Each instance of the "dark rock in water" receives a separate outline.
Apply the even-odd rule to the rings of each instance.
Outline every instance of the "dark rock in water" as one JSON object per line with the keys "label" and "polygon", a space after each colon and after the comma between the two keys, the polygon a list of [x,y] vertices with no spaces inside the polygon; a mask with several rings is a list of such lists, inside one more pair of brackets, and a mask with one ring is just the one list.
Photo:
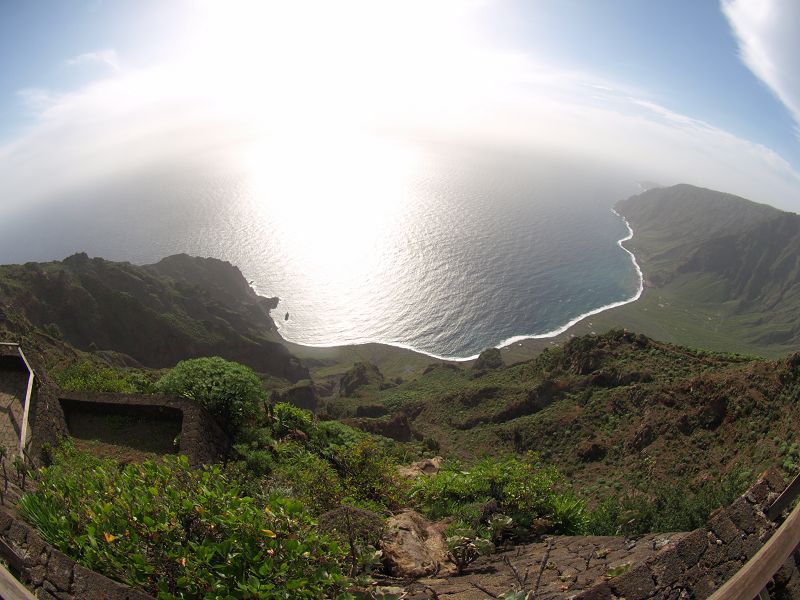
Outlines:
{"label": "dark rock in water", "polygon": [[480,371],[500,368],[504,366],[504,362],[500,350],[497,348],[488,348],[481,352],[473,366],[473,370]]}
{"label": "dark rock in water", "polygon": [[289,320],[289,312],[286,312],[285,315],[284,320],[287,321]]}
{"label": "dark rock in water", "polygon": [[384,377],[376,366],[370,363],[358,362],[347,372],[342,377],[340,381],[340,394],[346,397],[350,397],[359,389],[372,384],[378,388],[384,383]]}

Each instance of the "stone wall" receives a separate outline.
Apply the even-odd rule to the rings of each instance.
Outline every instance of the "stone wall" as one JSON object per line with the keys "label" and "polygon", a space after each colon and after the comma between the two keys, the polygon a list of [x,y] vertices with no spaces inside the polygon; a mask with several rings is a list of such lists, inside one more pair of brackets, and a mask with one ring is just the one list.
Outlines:
{"label": "stone wall", "polygon": [[[60,401],[68,401],[71,405],[82,403],[113,407],[118,406],[127,410],[138,407],[144,411],[158,409],[181,412],[182,417],[179,453],[187,455],[192,466],[215,463],[225,459],[231,450],[230,440],[213,418],[197,404],[188,400],[167,396],[85,392],[70,392],[60,391],[58,397]],[[63,411],[59,406],[60,419],[66,431],[66,424]]]}
{"label": "stone wall", "polygon": [[41,600],[154,600],[148,594],[114,581],[84,567],[43,541],[35,529],[22,521],[13,517],[4,509],[0,509],[0,538],[5,543],[0,543],[0,555],[9,563],[9,570]]}
{"label": "stone wall", "polygon": [[[636,565],[626,573],[589,589],[576,596],[574,600],[611,600],[621,598],[628,600],[653,600],[703,599],[708,597],[739,570],[761,547],[778,526],[764,515],[764,511],[785,487],[785,483],[777,471],[770,469],[762,475],[759,481],[729,507],[715,511],[705,526],[692,532],[675,543],[667,546],[644,562]],[[797,552],[787,560],[770,585],[771,598],[800,598],[800,572],[797,571]]]}

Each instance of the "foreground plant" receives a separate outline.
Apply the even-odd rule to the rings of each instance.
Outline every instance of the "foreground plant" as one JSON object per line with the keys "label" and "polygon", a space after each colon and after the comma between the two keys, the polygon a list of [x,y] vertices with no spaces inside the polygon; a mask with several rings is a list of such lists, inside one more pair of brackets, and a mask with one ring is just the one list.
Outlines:
{"label": "foreground plant", "polygon": [[160,600],[241,598],[258,599],[336,597],[348,584],[339,567],[345,556],[337,543],[320,534],[299,503],[279,498],[266,506],[239,494],[238,486],[219,467],[191,470],[185,457],[171,457],[161,461],[121,467],[116,462],[91,458],[66,445],[56,452],[54,465],[37,472],[38,491],[23,497],[19,504],[20,514],[38,528],[45,540],[89,568],[153,594]]}
{"label": "foreground plant", "polygon": [[477,536],[476,532],[466,529],[461,530],[456,530],[452,536],[448,537],[446,541],[448,548],[448,557],[456,567],[458,574],[462,574],[466,567],[473,562],[480,556],[490,554],[494,551],[494,546],[491,541]]}

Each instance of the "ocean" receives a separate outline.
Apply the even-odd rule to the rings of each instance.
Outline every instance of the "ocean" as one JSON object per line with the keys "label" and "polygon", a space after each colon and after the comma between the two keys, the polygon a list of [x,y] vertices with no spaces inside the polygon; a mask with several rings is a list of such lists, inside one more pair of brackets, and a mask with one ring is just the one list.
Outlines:
{"label": "ocean", "polygon": [[254,146],[226,155],[226,159],[144,167],[23,210],[0,225],[0,260],[4,263],[60,259],[80,250],[109,259],[145,264],[178,252],[221,258],[238,266],[259,294],[281,298],[273,316],[283,337],[293,342],[324,346],[378,341],[411,348],[439,357],[471,358],[483,349],[525,337],[550,335],[582,315],[636,297],[642,280],[631,254],[617,242],[630,234],[625,221],[611,210],[616,201],[640,191],[634,175],[526,149],[438,144],[402,144],[369,138],[349,142],[342,147],[299,142],[291,147]]}

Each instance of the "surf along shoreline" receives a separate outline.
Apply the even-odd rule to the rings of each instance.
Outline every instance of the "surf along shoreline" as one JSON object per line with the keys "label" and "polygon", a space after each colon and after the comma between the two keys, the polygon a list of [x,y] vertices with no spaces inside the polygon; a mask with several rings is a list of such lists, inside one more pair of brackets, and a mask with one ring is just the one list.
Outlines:
{"label": "surf along shoreline", "polygon": [[[629,232],[615,243],[628,254],[638,277],[638,284],[635,293],[627,298],[601,306],[581,314],[555,329],[542,333],[516,335],[506,339],[493,346],[486,346],[502,349],[527,340],[540,340],[558,337],[579,323],[594,315],[635,302],[640,298],[644,290],[644,275],[634,253],[623,245],[634,237],[634,232],[627,219],[614,208],[610,208],[612,212],[621,219]],[[284,341],[296,349],[308,348],[310,350],[332,350],[361,347],[373,344],[395,348],[411,352],[438,360],[453,362],[467,362],[478,359],[479,353],[465,357],[440,355],[422,350],[401,342],[389,342],[377,340],[370,340],[349,344],[314,344],[295,342],[282,337]],[[280,335],[280,328],[278,324],[278,335]]]}

